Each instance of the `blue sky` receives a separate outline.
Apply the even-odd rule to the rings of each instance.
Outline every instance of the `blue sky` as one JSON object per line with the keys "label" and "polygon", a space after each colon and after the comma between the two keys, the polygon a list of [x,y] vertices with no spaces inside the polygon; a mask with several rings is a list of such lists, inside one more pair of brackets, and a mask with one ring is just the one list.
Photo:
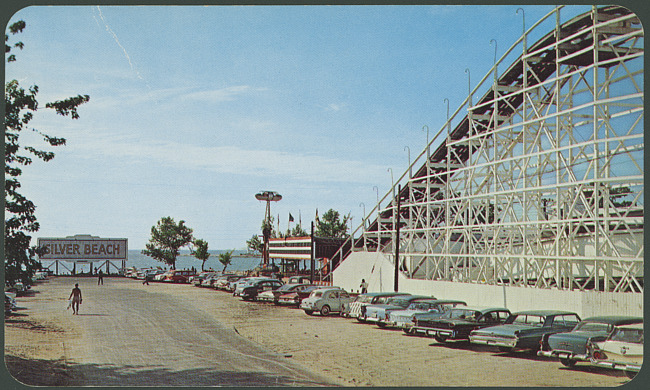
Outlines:
{"label": "blue sky", "polygon": [[[283,195],[282,201],[272,204],[272,214],[280,219],[280,228],[286,231],[289,212],[308,230],[317,208],[320,214],[331,208],[353,216],[354,229],[362,222],[363,205],[368,212],[391,187],[391,168],[396,179],[408,168],[408,149],[413,160],[426,145],[425,124],[432,135],[445,124],[447,97],[452,113],[467,96],[467,67],[471,72],[472,88],[491,68],[495,51],[489,40],[496,39],[499,58],[522,33],[522,16],[514,6],[345,6],[95,7],[30,7],[17,12],[10,21],[25,20],[27,29],[13,39],[26,43],[16,62],[6,65],[6,80],[17,79],[24,88],[38,84],[41,103],[87,93],[91,101],[80,108],[81,119],[75,121],[41,110],[29,125],[48,134],[67,138],[67,146],[55,148],[56,158],[48,163],[37,162],[23,170],[23,193],[35,202],[41,230],[35,237],[61,237],[77,234],[128,238],[130,249],[141,249],[148,241],[151,227],[163,216],[181,219],[214,249],[245,248],[245,241],[259,232],[265,206],[253,197],[260,190],[274,190]],[[524,6],[527,28],[551,10],[552,6]],[[585,11],[589,7],[566,7],[562,21]],[[39,142],[27,134],[23,142]]]}

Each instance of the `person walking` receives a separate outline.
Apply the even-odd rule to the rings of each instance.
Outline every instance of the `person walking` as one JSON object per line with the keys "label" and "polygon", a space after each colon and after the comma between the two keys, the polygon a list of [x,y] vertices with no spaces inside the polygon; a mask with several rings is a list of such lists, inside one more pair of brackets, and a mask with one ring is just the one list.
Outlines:
{"label": "person walking", "polygon": [[149,273],[145,273],[144,278],[143,285],[145,284],[149,285],[149,281],[151,276],[150,275]]}
{"label": "person walking", "polygon": [[72,290],[70,295],[69,300],[72,299],[72,303],[73,315],[79,313],[79,306],[82,302],[82,295],[77,282]]}
{"label": "person walking", "polygon": [[100,269],[98,273],[98,285],[103,285],[103,273],[101,269]]}

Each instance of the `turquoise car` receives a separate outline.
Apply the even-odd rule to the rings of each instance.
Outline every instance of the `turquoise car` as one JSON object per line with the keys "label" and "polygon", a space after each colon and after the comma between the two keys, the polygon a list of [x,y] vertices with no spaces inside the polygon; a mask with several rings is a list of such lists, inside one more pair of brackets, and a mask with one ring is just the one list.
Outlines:
{"label": "turquoise car", "polygon": [[517,349],[523,349],[535,351],[539,349],[541,340],[545,334],[551,334],[570,331],[580,322],[580,317],[574,312],[550,310],[536,310],[534,311],[525,311],[514,313],[501,325],[488,327],[470,332],[469,338],[471,343],[495,346],[502,352],[510,352]]}

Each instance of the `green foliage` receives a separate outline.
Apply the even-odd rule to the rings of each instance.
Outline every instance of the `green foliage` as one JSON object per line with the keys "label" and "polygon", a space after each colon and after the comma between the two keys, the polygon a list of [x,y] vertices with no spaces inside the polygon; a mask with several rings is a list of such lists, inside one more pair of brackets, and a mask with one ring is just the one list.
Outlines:
{"label": "green foliage", "polygon": [[262,253],[263,249],[263,242],[260,240],[258,235],[253,235],[250,240],[246,240],[247,248],[251,251],[259,253]]}
{"label": "green foliage", "polygon": [[[5,230],[4,234],[5,266],[5,281],[10,284],[20,280],[27,284],[36,270],[40,268],[40,263],[34,258],[40,251],[35,247],[30,246],[32,233],[37,232],[40,227],[35,215],[36,205],[19,192],[21,185],[19,179],[22,173],[22,167],[30,165],[35,157],[46,162],[52,160],[56,154],[30,145],[21,145],[20,138],[21,132],[27,129],[30,122],[39,108],[37,97],[38,86],[31,86],[26,90],[20,86],[18,80],[11,80],[5,84]],[[45,104],[45,108],[54,108],[58,115],[69,116],[73,119],[79,119],[77,107],[89,101],[89,95],[80,95],[76,97]],[[50,136],[36,129],[28,128],[41,136],[45,143],[50,146],[60,146],[66,143],[65,139]],[[11,53],[12,49],[22,49],[25,45],[21,42],[9,45],[10,38],[6,34],[6,62],[16,62],[16,56]],[[25,21],[19,21],[9,26],[8,31],[14,34],[22,32],[26,26]]]}
{"label": "green foliage", "polygon": [[350,214],[344,216],[342,221],[339,212],[332,209],[329,209],[321,218],[316,228],[315,235],[320,237],[343,238],[347,237],[347,224],[350,219]]}
{"label": "green foliage", "polygon": [[201,270],[204,271],[204,266],[205,262],[209,259],[210,255],[208,251],[208,245],[207,241],[200,239],[195,239],[193,243],[193,247],[191,250],[191,254],[197,259],[202,261]]}
{"label": "green foliage", "polygon": [[146,244],[146,249],[142,253],[168,265],[175,270],[175,263],[181,248],[192,242],[193,238],[192,234],[193,230],[185,225],[185,222],[182,220],[177,224],[172,217],[163,217],[157,224],[151,228],[151,237],[149,243]]}
{"label": "green foliage", "polygon": [[225,273],[227,266],[231,264],[232,260],[232,255],[234,251],[234,250],[231,251],[219,254],[219,260],[224,266],[222,273]]}

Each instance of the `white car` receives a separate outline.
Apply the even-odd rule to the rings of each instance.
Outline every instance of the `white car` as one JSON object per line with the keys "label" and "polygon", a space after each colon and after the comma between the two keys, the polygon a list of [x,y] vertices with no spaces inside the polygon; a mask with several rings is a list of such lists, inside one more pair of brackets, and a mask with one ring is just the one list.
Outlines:
{"label": "white car", "polygon": [[643,362],[643,323],[621,326],[615,329],[605,341],[590,344],[591,354],[591,363],[597,366],[623,370],[629,378],[633,378],[639,371]]}

